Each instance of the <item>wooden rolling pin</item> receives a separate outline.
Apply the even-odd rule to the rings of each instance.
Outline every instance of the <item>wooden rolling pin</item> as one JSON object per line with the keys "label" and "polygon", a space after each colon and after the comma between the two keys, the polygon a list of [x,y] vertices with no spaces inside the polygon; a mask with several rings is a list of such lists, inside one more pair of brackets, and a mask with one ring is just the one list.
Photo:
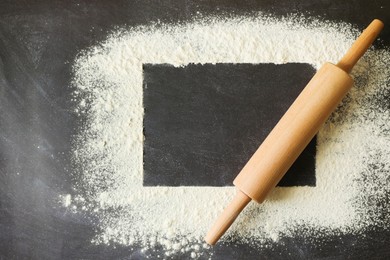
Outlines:
{"label": "wooden rolling pin", "polygon": [[349,90],[353,84],[353,80],[348,73],[370,46],[383,28],[383,23],[376,19],[368,26],[337,65],[326,63],[314,76],[270,133],[233,182],[237,189],[237,193],[232,202],[228,205],[205,237],[205,241],[211,245],[215,244],[226,231],[249,202],[253,200],[259,203],[263,202],[267,195],[277,184],[318,131]]}

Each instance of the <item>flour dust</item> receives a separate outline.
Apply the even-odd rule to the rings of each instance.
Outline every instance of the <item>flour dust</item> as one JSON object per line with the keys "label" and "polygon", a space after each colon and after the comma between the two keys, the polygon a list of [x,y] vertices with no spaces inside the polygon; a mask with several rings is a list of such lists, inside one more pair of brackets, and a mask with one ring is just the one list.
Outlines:
{"label": "flour dust", "polygon": [[[291,62],[308,63],[317,69],[326,61],[337,62],[353,42],[358,32],[349,24],[337,24],[294,17],[277,19],[260,15],[254,18],[203,18],[195,22],[178,25],[154,25],[123,29],[114,32],[103,42],[79,53],[73,64],[74,74],[73,80],[74,96],[81,125],[73,141],[74,195],[63,195],[63,204],[72,211],[84,213],[95,218],[98,232],[92,243],[142,247],[145,252],[154,247],[163,247],[166,258],[173,254],[180,254],[195,258],[207,255],[208,249],[202,238],[210,226],[235,193],[234,187],[142,187],[143,146],[142,63],[167,63],[176,66],[185,66],[190,63],[272,63],[281,64]],[[222,243],[236,240],[256,246],[263,246],[284,237],[305,236],[309,239],[320,236],[344,234],[358,234],[370,227],[389,228],[390,163],[390,113],[389,100],[390,54],[389,50],[371,48],[353,70],[355,86],[319,132],[316,162],[317,187],[277,187],[262,205],[251,203],[224,237]]]}

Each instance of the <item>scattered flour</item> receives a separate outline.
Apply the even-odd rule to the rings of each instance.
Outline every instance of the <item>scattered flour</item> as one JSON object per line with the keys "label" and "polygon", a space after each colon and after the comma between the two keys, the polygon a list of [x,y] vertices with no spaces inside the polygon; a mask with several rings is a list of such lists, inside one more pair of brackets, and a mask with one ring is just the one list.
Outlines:
{"label": "scattered flour", "polygon": [[[99,230],[93,242],[100,243],[142,247],[145,252],[150,248],[161,246],[165,251],[166,256],[177,253],[196,258],[206,254],[208,248],[202,238],[210,226],[235,193],[234,187],[142,187],[142,176],[143,109],[142,102],[142,63],[167,63],[182,67],[190,63],[278,63],[299,62],[312,64],[317,70],[325,61],[337,62],[354,41],[358,31],[347,24],[336,24],[293,17],[278,20],[260,15],[249,19],[244,17],[224,19],[203,18],[199,21],[182,25],[154,25],[120,30],[114,33],[104,42],[80,53],[74,63],[74,97],[81,124],[73,144],[73,154],[75,189],[73,196],[65,196],[64,205],[97,217]],[[389,207],[379,203],[390,196],[390,128],[389,124],[390,112],[389,99],[390,55],[389,50],[377,50],[371,49],[356,66],[352,74],[356,81],[355,86],[319,133],[316,163],[317,187],[277,187],[263,204],[251,203],[228,232],[223,241],[237,240],[259,246],[275,241],[284,236],[325,236],[330,234],[359,233],[372,226],[389,228]]]}
{"label": "scattered flour", "polygon": [[71,196],[72,195],[68,194],[64,196],[63,197],[63,204],[65,207],[69,207],[71,204]]}

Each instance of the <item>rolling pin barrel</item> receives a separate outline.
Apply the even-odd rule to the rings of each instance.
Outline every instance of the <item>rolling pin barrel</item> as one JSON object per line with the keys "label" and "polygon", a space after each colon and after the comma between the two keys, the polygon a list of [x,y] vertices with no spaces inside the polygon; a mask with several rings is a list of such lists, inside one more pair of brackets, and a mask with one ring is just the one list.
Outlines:
{"label": "rolling pin barrel", "polygon": [[248,196],[254,200],[260,203],[264,200],[269,191],[273,189],[307,145],[319,130],[331,113],[337,106],[354,83],[350,75],[338,67],[330,63],[326,63],[314,76],[267,137],[232,183]]}

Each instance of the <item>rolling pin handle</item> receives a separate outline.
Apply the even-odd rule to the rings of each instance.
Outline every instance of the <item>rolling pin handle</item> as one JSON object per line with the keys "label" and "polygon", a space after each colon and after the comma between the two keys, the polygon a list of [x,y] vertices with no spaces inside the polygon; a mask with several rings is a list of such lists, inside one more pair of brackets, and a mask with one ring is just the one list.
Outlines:
{"label": "rolling pin handle", "polygon": [[354,66],[372,44],[382,30],[384,26],[383,22],[375,18],[370,24],[363,32],[353,44],[351,47],[343,57],[337,64],[337,66],[349,74]]}
{"label": "rolling pin handle", "polygon": [[228,229],[235,220],[240,213],[252,199],[245,194],[245,193],[238,189],[237,188],[237,193],[231,202],[224,210],[215,223],[204,238],[207,243],[213,246],[219,239]]}

